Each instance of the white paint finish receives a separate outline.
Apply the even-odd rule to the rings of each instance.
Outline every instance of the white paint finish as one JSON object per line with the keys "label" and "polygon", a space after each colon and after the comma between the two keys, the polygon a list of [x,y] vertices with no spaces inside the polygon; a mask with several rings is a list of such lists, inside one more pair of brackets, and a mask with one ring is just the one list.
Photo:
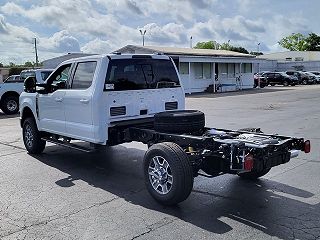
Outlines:
{"label": "white paint finish", "polygon": [[[66,90],[58,90],[54,92],[47,94],[38,94],[39,117],[39,129],[43,131],[47,131],[59,134],[63,134],[66,132],[65,121],[65,114],[64,103],[65,99],[64,98]],[[24,95],[20,98],[24,100]]]}
{"label": "white paint finish", "polygon": [[[108,139],[108,128],[114,126],[116,121],[141,119],[151,117],[153,117],[155,113],[165,111],[165,102],[178,102],[178,109],[184,109],[185,105],[184,92],[182,87],[123,91],[104,91],[106,73],[109,61],[107,55],[102,55],[69,60],[62,64],[72,63],[72,67],[79,62],[92,61],[97,61],[97,65],[92,84],[88,89],[84,90],[66,89],[58,90],[53,93],[45,94],[39,94],[39,102],[40,122],[38,126],[40,130],[94,143],[105,144]],[[37,93],[31,94],[23,93],[21,99],[24,107],[29,106],[35,114],[35,97]],[[126,106],[126,115],[120,116],[110,116],[110,107]],[[124,59],[131,58],[131,55],[109,55],[109,57],[117,59]],[[166,56],[151,55],[153,59],[170,59]],[[141,110],[147,110],[147,114],[141,115]]]}
{"label": "white paint finish", "polygon": [[70,89],[65,91],[66,92],[63,104],[64,104],[65,115],[66,121],[66,132],[68,135],[78,139],[93,141],[94,139],[93,123],[92,116],[92,108],[94,103],[92,101],[92,92],[90,88],[86,90],[74,90]]}

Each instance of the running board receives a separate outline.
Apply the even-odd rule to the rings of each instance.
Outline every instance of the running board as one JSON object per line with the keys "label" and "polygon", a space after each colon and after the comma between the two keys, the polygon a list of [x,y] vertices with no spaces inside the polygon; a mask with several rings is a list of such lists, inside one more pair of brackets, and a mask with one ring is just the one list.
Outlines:
{"label": "running board", "polygon": [[87,148],[74,144],[59,140],[54,139],[47,137],[42,137],[41,139],[48,142],[54,143],[54,144],[62,146],[73,149],[88,153],[90,153],[94,151],[93,149]]}

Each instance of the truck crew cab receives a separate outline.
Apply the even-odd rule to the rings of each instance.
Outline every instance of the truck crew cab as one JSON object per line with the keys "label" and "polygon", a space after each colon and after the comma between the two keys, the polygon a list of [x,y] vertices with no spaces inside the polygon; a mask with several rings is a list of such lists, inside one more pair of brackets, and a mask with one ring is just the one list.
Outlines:
{"label": "truck crew cab", "polygon": [[43,84],[36,84],[34,78],[30,77],[25,80],[25,90],[20,97],[20,117],[24,143],[28,153],[39,154],[45,149],[46,141],[87,152],[92,150],[78,145],[73,140],[89,142],[93,146],[110,146],[126,142],[137,141],[148,144],[149,148],[144,158],[144,172],[147,189],[158,202],[169,205],[176,204],[186,199],[192,191],[194,177],[201,175],[212,177],[226,173],[237,174],[242,177],[252,179],[262,176],[273,167],[287,162],[293,157],[297,156],[299,151],[310,152],[310,142],[303,139],[262,134],[258,129],[246,129],[235,131],[205,127],[205,118],[202,112],[194,110],[185,110],[184,92],[180,84],[179,76],[171,58],[163,55],[100,55],[68,60],[59,65]]}

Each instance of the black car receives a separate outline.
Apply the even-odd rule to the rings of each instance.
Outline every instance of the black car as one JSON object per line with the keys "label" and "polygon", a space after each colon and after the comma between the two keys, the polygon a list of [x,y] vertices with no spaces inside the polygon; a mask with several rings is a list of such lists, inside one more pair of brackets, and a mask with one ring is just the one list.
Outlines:
{"label": "black car", "polygon": [[300,71],[286,71],[285,73],[290,76],[294,76],[298,78],[299,82],[299,84],[303,84],[305,85],[310,84],[314,84],[315,82],[315,78],[311,76],[310,76],[304,72]]}
{"label": "black car", "polygon": [[263,88],[268,85],[266,77],[261,76],[265,73],[257,73],[255,74],[254,75],[254,85],[253,87],[255,88],[259,86],[261,88]]}
{"label": "black car", "polygon": [[269,83],[272,87],[273,86],[277,84],[281,85],[286,86],[290,85],[293,86],[299,83],[298,79],[297,77],[288,75],[284,72],[269,72],[262,75],[262,76],[266,78],[268,85]]}

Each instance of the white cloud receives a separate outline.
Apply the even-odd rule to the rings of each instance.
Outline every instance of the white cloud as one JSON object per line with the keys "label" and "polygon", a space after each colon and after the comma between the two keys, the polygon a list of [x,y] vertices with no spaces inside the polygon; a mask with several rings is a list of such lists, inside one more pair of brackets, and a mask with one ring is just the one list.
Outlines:
{"label": "white cloud", "polygon": [[[175,0],[159,0],[155,1],[145,0],[74,0],[70,1],[60,0],[12,0],[5,3],[0,3],[0,37],[1,55],[8,59],[30,60],[34,56],[33,43],[33,37],[39,38],[39,54],[43,59],[67,52],[83,51],[88,52],[109,52],[128,44],[141,44],[141,36],[138,29],[144,29],[148,31],[145,37],[146,45],[160,45],[189,47],[189,36],[193,36],[194,45],[199,41],[215,40],[219,42],[226,42],[230,40],[231,45],[242,46],[255,51],[259,41],[265,49],[277,49],[277,42],[284,36],[296,32],[320,31],[319,27],[311,21],[309,16],[299,10],[297,1],[288,6],[280,2],[275,8],[266,0],[261,0],[258,5],[255,0]],[[314,5],[312,9],[319,5],[315,0],[311,0]],[[290,7],[295,8],[289,13]]]}
{"label": "white cloud", "polygon": [[87,53],[93,53],[100,54],[109,53],[113,51],[115,49],[109,41],[105,41],[98,38],[95,39],[85,44],[81,49],[82,52]]}

